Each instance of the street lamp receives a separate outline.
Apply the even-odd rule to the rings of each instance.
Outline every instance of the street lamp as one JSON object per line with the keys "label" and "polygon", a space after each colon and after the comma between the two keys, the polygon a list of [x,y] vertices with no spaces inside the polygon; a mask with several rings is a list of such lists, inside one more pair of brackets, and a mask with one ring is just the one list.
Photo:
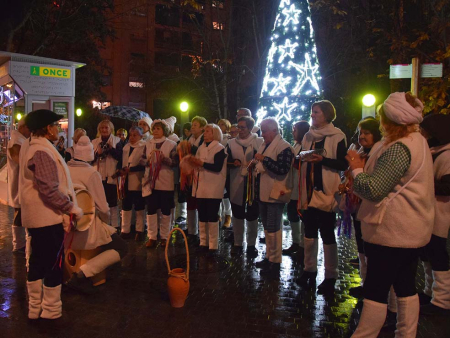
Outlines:
{"label": "street lamp", "polygon": [[183,112],[187,112],[189,108],[189,106],[187,102],[182,102],[180,105],[180,110]]}
{"label": "street lamp", "polygon": [[375,117],[375,107],[376,99],[374,95],[370,94],[367,94],[363,97],[362,102],[363,103],[362,110],[362,119],[363,119],[369,116]]}
{"label": "street lamp", "polygon": [[17,121],[20,121],[22,117],[22,114],[20,113],[19,112],[16,116]]}
{"label": "street lamp", "polygon": [[76,114],[79,118],[82,114],[82,109],[78,108],[77,110],[76,108]]}

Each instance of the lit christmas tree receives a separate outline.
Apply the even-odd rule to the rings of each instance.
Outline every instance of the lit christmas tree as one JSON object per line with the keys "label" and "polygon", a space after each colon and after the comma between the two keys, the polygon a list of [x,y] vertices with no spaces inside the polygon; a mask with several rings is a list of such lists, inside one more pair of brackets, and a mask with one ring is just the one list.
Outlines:
{"label": "lit christmas tree", "polygon": [[292,123],[303,119],[309,120],[311,104],[321,96],[320,75],[314,34],[308,0],[281,0],[278,10],[271,38],[272,43],[269,51],[265,75],[259,103],[259,109],[257,113],[257,125],[266,117],[274,116],[286,132],[290,131]]}

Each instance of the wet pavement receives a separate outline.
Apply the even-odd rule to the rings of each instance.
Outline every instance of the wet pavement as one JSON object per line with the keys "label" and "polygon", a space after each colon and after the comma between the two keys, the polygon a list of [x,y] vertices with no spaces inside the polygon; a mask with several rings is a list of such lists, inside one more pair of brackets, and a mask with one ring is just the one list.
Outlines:
{"label": "wet pavement", "polygon": [[[295,257],[283,256],[280,277],[273,279],[261,276],[254,263],[262,258],[266,245],[259,243],[259,258],[249,259],[246,255],[230,256],[230,243],[220,242],[220,257],[214,259],[196,254],[194,248],[190,254],[190,292],[184,308],[176,309],[170,306],[167,290],[167,270],[163,248],[147,249],[143,243],[128,240],[130,252],[120,263],[108,269],[106,284],[99,286],[96,295],[86,296],[63,289],[63,317],[57,325],[28,322],[27,314],[25,256],[11,253],[11,233],[10,228],[13,212],[11,208],[0,204],[0,337],[14,338],[19,337],[196,337],[349,337],[355,328],[359,317],[362,303],[349,295],[349,288],[360,285],[358,270],[347,261],[357,255],[355,242],[343,236],[338,238],[340,260],[339,267],[340,271],[335,294],[331,296],[316,295],[315,290],[303,290],[294,282],[303,269]],[[417,337],[450,337],[450,317],[420,317]],[[168,252],[172,268],[185,267],[187,259],[181,234],[173,234]],[[290,246],[290,230],[287,226],[283,235],[284,247]],[[424,282],[422,269],[418,268],[417,287],[422,288]],[[323,261],[319,259],[318,284],[323,280]],[[393,331],[381,332],[380,337],[394,337]],[[322,257],[321,246],[318,257]]]}

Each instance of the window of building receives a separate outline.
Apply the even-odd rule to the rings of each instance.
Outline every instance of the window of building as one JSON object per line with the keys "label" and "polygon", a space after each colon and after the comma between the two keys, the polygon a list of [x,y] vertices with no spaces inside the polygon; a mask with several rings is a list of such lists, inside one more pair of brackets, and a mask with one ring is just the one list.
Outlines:
{"label": "window of building", "polygon": [[175,27],[179,27],[179,22],[180,18],[179,9],[175,7],[170,7],[163,5],[158,4],[160,5],[156,5],[155,10],[155,20],[156,24],[164,25],[169,26]]}
{"label": "window of building", "polygon": [[223,23],[217,22],[213,22],[213,29],[218,30],[223,30],[224,26]]}
{"label": "window of building", "polygon": [[179,54],[173,53],[172,53],[155,52],[155,64],[171,66],[178,66],[179,64],[180,58]]}
{"label": "window of building", "polygon": [[144,87],[144,83],[142,82],[133,81],[129,81],[129,87],[134,88],[142,88]]}
{"label": "window of building", "polygon": [[212,6],[215,7],[222,9],[224,8],[224,4],[225,0],[213,0],[212,2]]}

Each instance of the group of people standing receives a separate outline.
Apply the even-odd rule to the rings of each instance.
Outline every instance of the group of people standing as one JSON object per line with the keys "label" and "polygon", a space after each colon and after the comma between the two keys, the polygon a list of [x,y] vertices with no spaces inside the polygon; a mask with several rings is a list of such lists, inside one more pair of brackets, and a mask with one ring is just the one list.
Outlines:
{"label": "group of people standing", "polygon": [[[51,111],[35,111],[27,116],[25,124],[33,136],[22,132],[19,166],[16,213],[21,209],[22,225],[27,228],[31,242],[28,279],[30,304],[30,318],[57,318],[61,312],[60,299],[55,295],[60,291],[61,275],[53,266],[64,238],[64,226],[84,216],[74,197],[76,186],[80,185],[92,194],[97,211],[96,224],[80,241],[103,248],[98,259],[73,276],[68,284],[81,290],[89,290],[87,278],[118,261],[126,254],[126,239],[131,239],[132,207],[135,211],[135,239],[151,248],[168,246],[168,236],[177,219],[186,219],[189,243],[214,258],[219,247],[219,218],[224,213],[224,228],[232,228],[234,242],[230,253],[258,257],[258,218],[263,223],[266,247],[265,258],[255,264],[263,275],[278,276],[283,254],[293,254],[302,261],[305,270],[296,281],[302,288],[316,287],[319,235],[323,243],[325,278],[317,289],[318,294],[333,292],[338,278],[338,251],[335,232],[337,211],[351,216],[358,248],[360,269],[363,282],[364,308],[354,337],[376,337],[386,318],[389,298],[397,304],[397,336],[414,337],[417,329],[419,302],[414,283],[419,257],[423,260],[427,279],[426,294],[431,302],[424,311],[434,313],[450,309],[449,259],[445,248],[449,229],[450,173],[450,141],[442,126],[450,126],[447,116],[435,115],[422,118],[423,103],[409,93],[392,93],[379,108],[380,122],[374,118],[363,119],[358,126],[358,135],[348,150],[345,134],[333,125],[336,115],[335,107],[327,100],[315,102],[311,108],[311,124],[302,120],[293,125],[294,146],[284,139],[277,120],[269,116],[257,127],[248,109],[239,109],[235,126],[225,119],[213,125],[198,115],[184,126],[181,140],[174,132],[175,118],[153,120],[145,118],[127,132],[121,129],[115,137],[112,122],[105,120],[98,125],[98,137],[91,142],[83,129],[74,132],[74,146],[66,151],[67,165],[49,141],[56,141],[58,116]],[[282,250],[283,214],[286,206],[292,233],[292,246]],[[118,199],[122,199],[121,228],[119,224]],[[15,229],[14,242],[24,241]],[[44,216],[38,220],[33,216],[38,211]]]}

